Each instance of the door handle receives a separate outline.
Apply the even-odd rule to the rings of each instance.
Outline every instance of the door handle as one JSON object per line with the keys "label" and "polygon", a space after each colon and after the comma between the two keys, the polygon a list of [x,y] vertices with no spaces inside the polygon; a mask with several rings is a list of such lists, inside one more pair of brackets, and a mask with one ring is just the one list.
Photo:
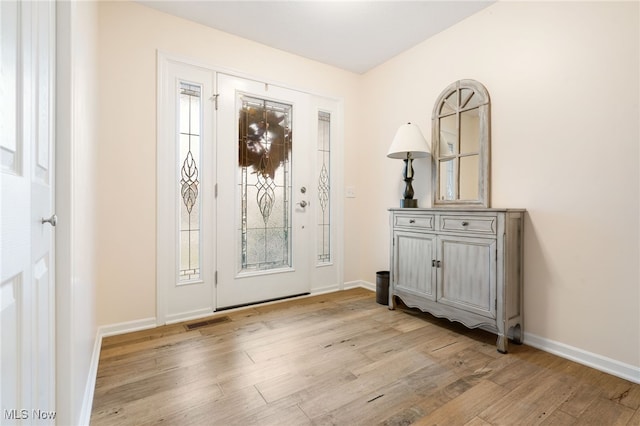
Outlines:
{"label": "door handle", "polygon": [[49,218],[47,219],[43,218],[41,219],[41,223],[43,224],[48,223],[53,227],[55,227],[57,224],[57,218],[56,214],[54,214]]}
{"label": "door handle", "polygon": [[304,208],[309,204],[305,201],[303,200],[300,202],[296,204],[300,205],[300,207]]}

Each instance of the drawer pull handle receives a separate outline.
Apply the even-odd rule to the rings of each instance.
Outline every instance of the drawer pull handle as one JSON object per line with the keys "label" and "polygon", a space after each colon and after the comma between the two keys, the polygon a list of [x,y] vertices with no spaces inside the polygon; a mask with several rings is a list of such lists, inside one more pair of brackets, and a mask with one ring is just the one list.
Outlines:
{"label": "drawer pull handle", "polygon": [[462,226],[467,226],[470,224],[466,221],[463,221],[462,224]]}
{"label": "drawer pull handle", "polygon": [[410,219],[409,222],[411,224],[415,223],[415,219]]}

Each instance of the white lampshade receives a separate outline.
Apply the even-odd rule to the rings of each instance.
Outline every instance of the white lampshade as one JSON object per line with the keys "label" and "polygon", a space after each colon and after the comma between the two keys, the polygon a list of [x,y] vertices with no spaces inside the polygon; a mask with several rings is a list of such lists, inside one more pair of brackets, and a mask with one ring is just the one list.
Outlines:
{"label": "white lampshade", "polygon": [[430,153],[431,150],[430,145],[423,136],[418,126],[412,123],[408,123],[401,126],[397,131],[388,152],[387,157],[398,159],[404,159],[409,158],[408,154],[410,154],[410,158],[418,158],[427,157]]}

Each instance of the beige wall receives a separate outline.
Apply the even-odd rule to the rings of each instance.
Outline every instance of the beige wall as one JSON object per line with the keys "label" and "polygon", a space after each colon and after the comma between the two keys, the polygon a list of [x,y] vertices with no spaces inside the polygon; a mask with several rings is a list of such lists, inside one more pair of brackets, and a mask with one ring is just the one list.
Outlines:
{"label": "beige wall", "polygon": [[[441,90],[456,79],[473,78],[485,84],[492,98],[492,206],[527,208],[525,247],[525,312],[527,333],[640,367],[639,221],[638,82],[638,3],[499,2],[360,77],[153,11],[137,4],[104,2],[100,5],[99,46],[100,89],[99,204],[98,323],[103,325],[155,317],[155,142],[156,48],[329,95],[345,99],[345,186],[355,186],[357,199],[345,199],[345,281],[361,279],[375,283],[375,271],[388,268],[388,207],[397,206],[402,192],[402,162],[385,158],[388,147],[397,127],[408,120],[418,124],[430,140],[432,106]],[[422,206],[431,205],[430,170],[426,159],[415,160],[415,190]],[[604,165],[605,154],[611,165]]]}
{"label": "beige wall", "polygon": [[[432,106],[441,90],[456,79],[471,78],[482,82],[490,93],[492,104],[492,207],[525,207],[528,211],[525,233],[525,332],[640,367],[639,220],[639,42],[638,3],[499,2],[364,75],[363,116],[372,118],[375,126],[363,126],[371,148],[364,162],[370,166],[361,170],[371,185],[363,196],[371,200],[362,227],[381,231],[361,233],[360,246],[364,252],[360,277],[373,282],[373,271],[388,267],[387,206],[396,205],[402,190],[400,162],[384,158],[396,128],[405,121],[414,121],[430,138]],[[422,206],[431,205],[428,168],[424,160],[415,162],[416,178],[414,184]]]}
{"label": "beige wall", "polygon": [[[99,181],[97,187],[99,198],[99,251],[98,324],[105,325],[156,317],[156,49],[215,66],[233,70],[320,94],[344,99],[345,113],[345,145],[357,143],[355,124],[358,120],[357,99],[359,80],[357,75],[324,65],[155,11],[149,8],[130,2],[101,2],[99,30],[100,108]],[[350,281],[358,278],[357,232],[350,231],[346,249],[345,281]],[[357,224],[347,201],[345,227],[352,230]],[[345,173],[345,183],[353,185],[358,176],[350,167]],[[345,161],[354,161],[348,149]]]}

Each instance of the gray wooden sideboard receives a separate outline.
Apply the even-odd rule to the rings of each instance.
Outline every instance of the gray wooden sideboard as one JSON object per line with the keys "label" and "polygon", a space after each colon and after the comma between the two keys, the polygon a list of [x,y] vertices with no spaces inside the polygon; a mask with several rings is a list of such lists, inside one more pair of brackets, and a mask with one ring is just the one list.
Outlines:
{"label": "gray wooden sideboard", "polygon": [[497,334],[497,350],[505,354],[508,349],[508,339],[521,344],[523,335],[523,238],[525,209],[473,208],[469,209],[433,208],[390,209],[391,246],[389,309],[394,309],[397,296],[408,306],[430,313],[436,316],[459,322],[470,328],[478,327]]}

